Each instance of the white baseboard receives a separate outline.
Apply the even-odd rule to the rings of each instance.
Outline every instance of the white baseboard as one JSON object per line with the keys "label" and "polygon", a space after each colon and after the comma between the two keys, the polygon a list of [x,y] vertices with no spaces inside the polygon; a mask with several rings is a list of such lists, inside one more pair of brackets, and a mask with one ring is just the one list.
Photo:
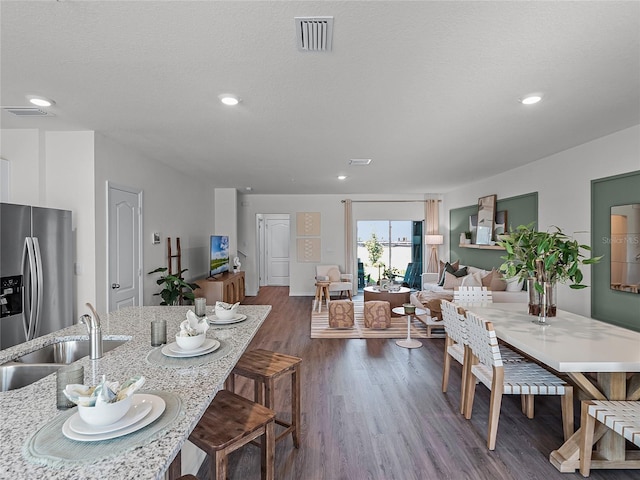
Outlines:
{"label": "white baseboard", "polygon": [[315,290],[311,292],[291,291],[291,288],[290,291],[289,296],[306,296],[315,297]]}

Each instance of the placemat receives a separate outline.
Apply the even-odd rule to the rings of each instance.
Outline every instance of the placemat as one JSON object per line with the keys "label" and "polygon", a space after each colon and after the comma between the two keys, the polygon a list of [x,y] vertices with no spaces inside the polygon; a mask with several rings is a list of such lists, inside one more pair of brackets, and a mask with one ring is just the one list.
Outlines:
{"label": "placemat", "polygon": [[220,347],[215,351],[208,354],[192,357],[183,358],[169,357],[165,355],[161,351],[163,347],[158,347],[150,351],[146,358],[147,363],[154,365],[170,368],[182,368],[197,367],[212,362],[229,354],[232,350],[230,344],[222,340],[217,339],[220,343]]}
{"label": "placemat", "polygon": [[108,440],[92,442],[80,442],[69,439],[62,434],[62,427],[65,421],[78,410],[74,408],[60,415],[45,425],[28,438],[23,447],[23,456],[29,461],[59,468],[74,465],[90,464],[96,461],[118,457],[125,452],[145,445],[160,437],[177,418],[184,413],[181,398],[177,395],[170,392],[150,390],[140,392],[159,396],[166,402],[165,410],[159,418],[149,425],[137,431],[121,437]]}

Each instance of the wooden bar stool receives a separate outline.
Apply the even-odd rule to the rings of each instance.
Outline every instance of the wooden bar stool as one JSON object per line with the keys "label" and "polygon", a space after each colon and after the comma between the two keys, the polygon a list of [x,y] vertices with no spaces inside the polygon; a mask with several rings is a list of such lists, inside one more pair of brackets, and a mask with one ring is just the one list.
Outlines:
{"label": "wooden bar stool", "polygon": [[217,394],[195,428],[188,439],[211,457],[211,478],[217,480],[227,480],[227,455],[264,434],[264,440],[260,443],[261,453],[261,479],[266,480],[274,480],[275,470],[274,464],[275,450],[274,428],[275,412],[265,407],[226,390],[221,390]]}
{"label": "wooden bar stool", "polygon": [[318,312],[321,312],[322,300],[324,294],[325,302],[328,309],[328,302],[330,301],[330,297],[329,286],[331,282],[318,281],[315,285],[316,287],[316,291],[314,300],[314,304],[312,310],[315,310],[317,304]]}
{"label": "wooden bar stool", "polygon": [[244,353],[227,379],[226,388],[234,392],[235,384],[235,374],[254,380],[254,400],[268,408],[274,409],[275,399],[275,381],[280,377],[286,374],[291,374],[291,423],[278,418],[274,422],[286,429],[276,437],[276,442],[282,439],[291,432],[295,448],[299,448],[300,402],[300,382],[299,369],[302,359],[297,357],[261,349],[257,349]]}

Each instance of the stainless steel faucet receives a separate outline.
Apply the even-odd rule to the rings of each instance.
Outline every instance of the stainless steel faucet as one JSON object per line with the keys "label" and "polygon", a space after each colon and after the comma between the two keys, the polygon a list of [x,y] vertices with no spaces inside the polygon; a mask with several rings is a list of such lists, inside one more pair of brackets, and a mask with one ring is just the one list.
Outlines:
{"label": "stainless steel faucet", "polygon": [[88,332],[90,344],[90,359],[94,360],[103,357],[103,347],[101,325],[99,316],[91,304],[86,304],[90,309],[93,315],[85,314],[80,317],[80,322],[86,325]]}

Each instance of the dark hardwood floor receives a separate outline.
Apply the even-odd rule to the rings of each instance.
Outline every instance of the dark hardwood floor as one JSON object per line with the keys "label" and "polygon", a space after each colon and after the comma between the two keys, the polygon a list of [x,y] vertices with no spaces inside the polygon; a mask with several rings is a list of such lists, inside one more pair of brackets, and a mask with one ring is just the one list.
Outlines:
{"label": "dark hardwood floor", "polygon": [[[411,350],[397,347],[393,340],[378,339],[362,340],[310,339],[311,297],[288,297],[288,287],[263,287],[257,297],[246,297],[245,304],[271,304],[273,309],[248,349],[264,348],[302,357],[302,425],[300,450],[293,448],[291,437],[278,443],[276,450],[276,478],[283,480],[357,480],[470,479],[487,480],[584,478],[579,474],[560,474],[548,461],[549,453],[562,444],[560,401],[554,397],[537,397],[535,419],[529,420],[521,413],[519,396],[506,396],[503,401],[496,450],[492,452],[486,448],[489,391],[478,385],[472,420],[467,421],[458,413],[460,394],[460,367],[453,362],[449,393],[441,393],[443,339],[424,339],[422,348]],[[260,479],[259,449],[249,445],[231,454],[229,462],[229,479],[234,480]],[[638,471],[611,471],[592,471],[591,479],[638,479]],[[283,417],[289,410],[289,377],[278,386],[277,409]],[[237,391],[251,398],[252,390],[247,380],[238,378]],[[198,476],[204,480],[208,466],[205,461]]]}

